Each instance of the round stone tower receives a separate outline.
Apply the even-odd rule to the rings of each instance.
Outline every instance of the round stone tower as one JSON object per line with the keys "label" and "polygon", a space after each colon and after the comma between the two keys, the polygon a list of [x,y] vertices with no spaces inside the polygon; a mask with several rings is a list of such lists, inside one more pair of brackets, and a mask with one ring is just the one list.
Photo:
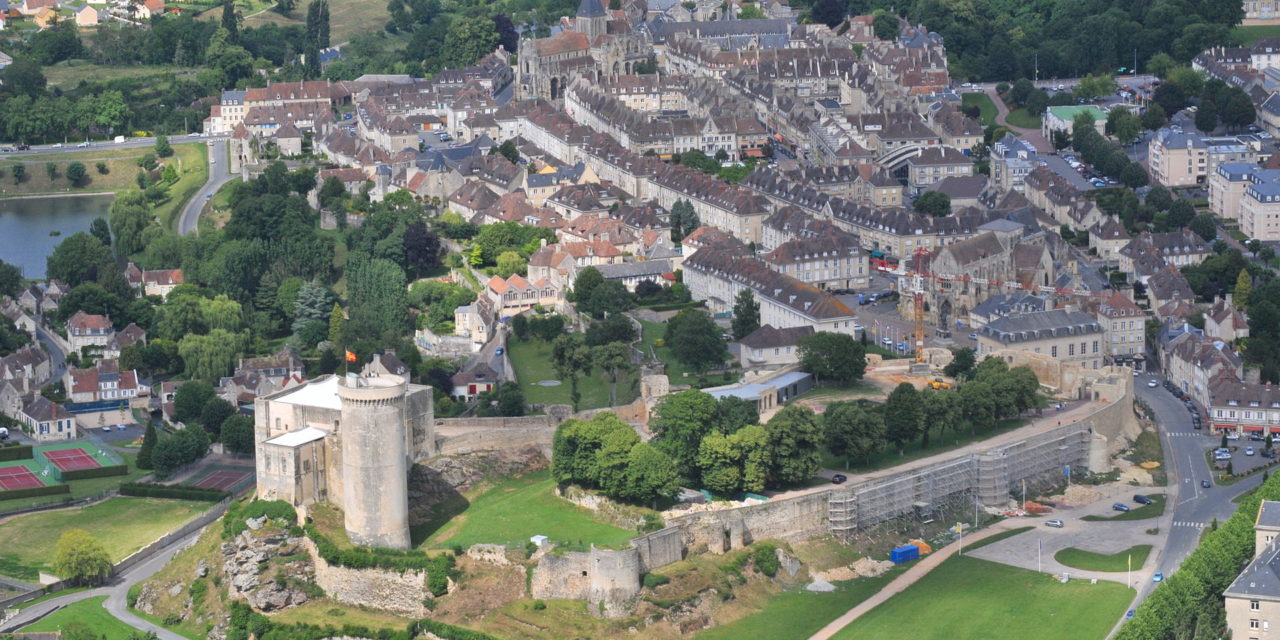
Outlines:
{"label": "round stone tower", "polygon": [[345,527],[351,541],[356,545],[400,549],[410,548],[410,538],[408,525],[406,427],[406,380],[398,375],[366,378],[348,377],[339,379],[338,394],[342,401],[340,428],[342,488],[342,506],[345,516]]}

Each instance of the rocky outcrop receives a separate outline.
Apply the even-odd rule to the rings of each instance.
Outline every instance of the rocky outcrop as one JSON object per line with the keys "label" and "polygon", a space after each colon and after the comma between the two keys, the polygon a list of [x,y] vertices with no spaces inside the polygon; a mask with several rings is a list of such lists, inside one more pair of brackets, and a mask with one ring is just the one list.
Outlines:
{"label": "rocky outcrop", "polygon": [[[265,612],[282,610],[305,603],[316,590],[314,566],[302,543],[302,538],[289,537],[283,532],[264,533],[259,522],[257,530],[252,526],[231,541],[222,543],[220,549],[229,597],[242,597],[255,609]],[[286,562],[270,562],[274,558],[292,558]]]}

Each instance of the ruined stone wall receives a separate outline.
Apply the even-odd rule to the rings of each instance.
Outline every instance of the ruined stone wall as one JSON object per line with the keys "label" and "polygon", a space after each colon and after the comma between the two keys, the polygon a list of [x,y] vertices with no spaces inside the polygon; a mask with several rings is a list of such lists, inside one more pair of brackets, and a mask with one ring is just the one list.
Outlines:
{"label": "ruined stone wall", "polygon": [[437,447],[439,455],[450,456],[482,451],[505,451],[533,447],[539,448],[547,459],[551,458],[551,446],[555,431],[555,426],[531,426],[527,427],[515,427],[478,429],[455,434],[441,433],[437,430]]}
{"label": "ruined stone wall", "polygon": [[305,546],[314,561],[316,582],[330,598],[342,603],[386,611],[402,616],[416,618],[426,616],[426,609],[422,604],[425,599],[433,597],[427,586],[428,574],[424,571],[409,571],[401,572],[378,569],[355,569],[330,565],[317,553],[313,543],[305,538]]}
{"label": "ruined stone wall", "polygon": [[531,596],[538,599],[566,599],[587,600],[589,612],[598,617],[617,618],[629,615],[633,610],[641,587],[640,578],[642,567],[641,555],[636,549],[614,550],[597,549],[593,546],[589,552],[546,553],[540,559],[531,577]]}
{"label": "ruined stone wall", "polygon": [[704,549],[713,553],[722,553],[765,539],[775,538],[790,541],[801,541],[829,533],[827,491],[820,492],[734,509],[696,513],[670,519],[667,525],[681,528],[685,545],[694,552]]}
{"label": "ruined stone wall", "polygon": [[648,572],[679,561],[684,558],[684,542],[680,527],[676,526],[671,526],[660,530],[632,539],[632,545],[640,555],[642,570]]}
{"label": "ruined stone wall", "polygon": [[498,429],[544,427],[555,427],[559,422],[551,415],[537,415],[535,416],[511,417],[476,417],[444,418],[436,419],[435,424],[437,431],[441,429],[466,429],[481,428]]}

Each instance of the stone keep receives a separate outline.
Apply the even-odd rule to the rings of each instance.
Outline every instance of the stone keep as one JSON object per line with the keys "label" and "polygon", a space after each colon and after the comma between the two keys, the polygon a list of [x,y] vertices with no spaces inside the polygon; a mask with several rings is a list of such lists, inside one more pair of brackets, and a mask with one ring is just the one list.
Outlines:
{"label": "stone keep", "polygon": [[405,404],[406,382],[397,375],[373,378],[350,377],[339,380],[338,394],[341,399],[343,503],[346,531],[355,545],[401,549],[409,548],[407,475],[408,471],[408,453],[405,449],[406,435]]}

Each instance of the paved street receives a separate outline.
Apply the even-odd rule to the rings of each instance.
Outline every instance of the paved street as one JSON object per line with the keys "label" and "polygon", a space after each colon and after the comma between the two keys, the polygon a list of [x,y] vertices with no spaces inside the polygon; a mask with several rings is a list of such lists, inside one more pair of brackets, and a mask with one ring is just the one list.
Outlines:
{"label": "paved street", "polygon": [[221,187],[235,177],[229,171],[229,162],[226,138],[215,138],[209,141],[209,153],[208,180],[185,206],[177,223],[179,235],[186,235],[196,231],[200,214],[211,197]]}

